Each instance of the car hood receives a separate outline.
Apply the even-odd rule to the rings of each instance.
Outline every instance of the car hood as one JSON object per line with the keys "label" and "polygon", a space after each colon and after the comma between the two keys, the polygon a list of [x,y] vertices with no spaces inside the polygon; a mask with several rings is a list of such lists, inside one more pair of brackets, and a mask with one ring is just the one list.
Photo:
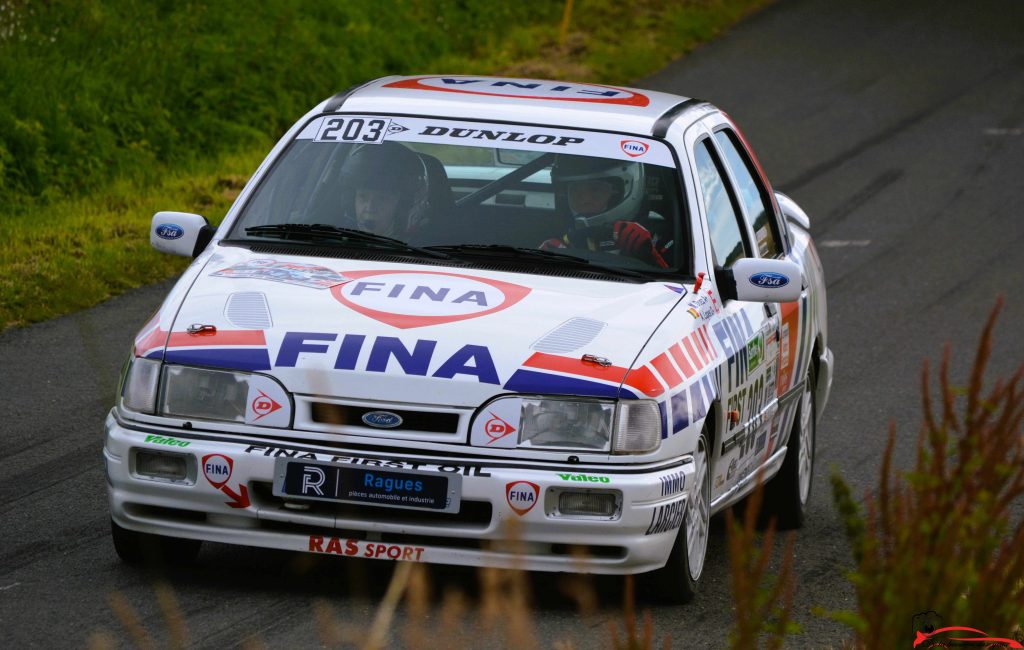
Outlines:
{"label": "car hood", "polygon": [[[148,336],[149,349],[136,349],[139,355],[179,363],[248,370],[274,375],[291,393],[370,400],[473,407],[501,392],[618,396],[627,371],[654,330],[686,292],[682,285],[657,281],[644,284],[438,266],[287,255],[258,255],[245,248],[221,246],[197,275],[181,301],[170,331]],[[636,395],[627,379],[624,393]]]}

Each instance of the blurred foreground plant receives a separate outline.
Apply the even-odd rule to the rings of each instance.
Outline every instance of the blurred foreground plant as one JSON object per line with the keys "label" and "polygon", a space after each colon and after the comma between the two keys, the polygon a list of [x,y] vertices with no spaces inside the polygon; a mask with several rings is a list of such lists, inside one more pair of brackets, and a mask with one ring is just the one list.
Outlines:
{"label": "blurred foreground plant", "polygon": [[794,590],[793,567],[794,533],[787,534],[781,567],[776,577],[768,571],[775,540],[775,521],[770,522],[759,545],[757,525],[764,487],[759,476],[757,486],[746,502],[742,523],[737,521],[732,509],[727,511],[728,543],[732,592],[736,619],[730,635],[730,647],[736,650],[762,647],[774,649],[782,647],[786,634],[798,631],[798,626],[790,620]]}
{"label": "blurred foreground plant", "polygon": [[967,391],[949,384],[950,349],[947,344],[939,374],[939,400],[933,402],[927,361],[922,370],[922,403],[924,415],[914,469],[896,478],[891,470],[896,432],[892,424],[877,490],[867,494],[863,511],[838,473],[832,476],[834,500],[845,522],[857,565],[851,575],[856,591],[858,611],[832,614],[855,630],[858,647],[908,647],[914,640],[914,616],[930,610],[938,613],[944,626],[970,626],[996,636],[1019,635],[1024,615],[1024,521],[1010,508],[1024,493],[1024,440],[1022,436],[1024,363],[1008,380],[998,379],[986,394],[985,373],[992,349],[992,331],[1003,302],[999,300],[991,313],[980,339]]}

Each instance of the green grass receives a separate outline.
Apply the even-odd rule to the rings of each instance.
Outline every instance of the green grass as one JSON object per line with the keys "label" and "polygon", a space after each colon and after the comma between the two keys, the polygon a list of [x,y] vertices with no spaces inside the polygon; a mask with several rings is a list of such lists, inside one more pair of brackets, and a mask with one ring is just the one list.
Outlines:
{"label": "green grass", "polygon": [[563,2],[546,0],[400,0],[321,3],[280,0],[241,7],[228,3],[92,1],[40,3],[0,0],[0,145],[0,331],[85,308],[131,288],[174,276],[188,261],[156,254],[148,245],[148,221],[157,210],[193,211],[219,223],[241,185],[257,166],[277,136],[318,101],[351,84],[385,74],[436,72],[488,73],[623,84],[647,74],[714,35],[769,0],[576,1],[566,42],[557,42]]}

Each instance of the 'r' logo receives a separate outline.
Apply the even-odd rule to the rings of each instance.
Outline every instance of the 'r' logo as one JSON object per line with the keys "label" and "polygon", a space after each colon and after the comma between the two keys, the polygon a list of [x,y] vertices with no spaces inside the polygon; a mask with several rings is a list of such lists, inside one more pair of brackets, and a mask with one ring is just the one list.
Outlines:
{"label": "'r' logo", "polygon": [[[306,465],[303,469],[303,479],[302,492],[304,495],[310,493],[310,489],[320,496],[325,496],[320,488],[324,483],[326,479],[325,474],[321,468]],[[314,476],[317,480],[314,482]]]}

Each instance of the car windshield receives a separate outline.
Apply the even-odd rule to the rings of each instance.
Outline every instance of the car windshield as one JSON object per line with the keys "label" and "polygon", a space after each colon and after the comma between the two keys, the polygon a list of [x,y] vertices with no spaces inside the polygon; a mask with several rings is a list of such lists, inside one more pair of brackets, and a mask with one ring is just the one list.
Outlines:
{"label": "car windshield", "polygon": [[432,253],[470,261],[483,257],[551,264],[591,264],[628,272],[689,272],[691,262],[683,222],[678,173],[669,147],[661,141],[622,134],[520,125],[405,117],[330,115],[316,118],[303,128],[248,201],[228,236],[231,240],[308,242],[352,248],[371,247],[399,248],[406,254]]}

